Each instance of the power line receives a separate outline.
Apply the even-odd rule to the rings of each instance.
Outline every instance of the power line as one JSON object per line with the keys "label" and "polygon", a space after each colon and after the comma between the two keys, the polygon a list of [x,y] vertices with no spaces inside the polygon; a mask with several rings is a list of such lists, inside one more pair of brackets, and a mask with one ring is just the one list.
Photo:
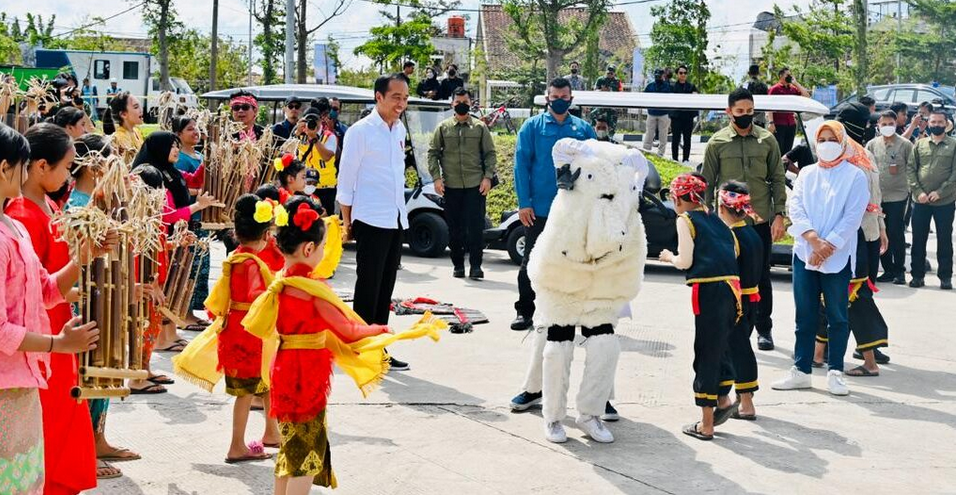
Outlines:
{"label": "power line", "polygon": [[78,31],[87,29],[88,28],[105,22],[112,19],[120,16],[145,5],[147,1],[143,1],[129,8],[118,13],[112,15],[105,18],[99,19],[87,25],[79,27],[67,32],[59,34],[54,36],[56,38],[66,36]]}

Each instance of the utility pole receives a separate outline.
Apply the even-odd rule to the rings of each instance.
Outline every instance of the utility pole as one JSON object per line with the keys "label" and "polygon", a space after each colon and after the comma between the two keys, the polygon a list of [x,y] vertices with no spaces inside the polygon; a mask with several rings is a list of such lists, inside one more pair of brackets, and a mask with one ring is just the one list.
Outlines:
{"label": "utility pole", "polygon": [[252,63],[253,57],[252,58],[253,48],[252,31],[254,0],[249,0],[249,11],[248,34],[248,65],[249,69],[248,76],[248,85],[253,86],[253,67]]}
{"label": "utility pole", "polygon": [[[898,39],[901,35],[902,31],[902,17],[901,10],[902,0],[897,0],[897,26],[898,30],[897,35]],[[901,50],[897,49],[896,60],[896,84],[900,84],[901,60]]]}
{"label": "utility pole", "polygon": [[213,0],[213,18],[212,23],[211,48],[209,78],[209,90],[212,91],[216,89],[218,54],[218,14],[219,0]]}
{"label": "utility pole", "polygon": [[294,35],[295,13],[295,0],[286,0],[286,15],[285,38],[285,51],[284,82],[287,84],[292,84],[294,80]]}

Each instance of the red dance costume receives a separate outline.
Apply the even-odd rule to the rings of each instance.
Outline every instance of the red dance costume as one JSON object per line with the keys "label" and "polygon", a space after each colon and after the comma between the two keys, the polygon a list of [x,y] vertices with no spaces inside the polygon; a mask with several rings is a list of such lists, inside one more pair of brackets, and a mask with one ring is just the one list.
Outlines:
{"label": "red dance costume", "polygon": [[266,247],[256,254],[258,258],[265,262],[272,272],[276,273],[284,269],[285,261],[284,257],[279,249],[273,236],[269,235],[267,241]]}
{"label": "red dance costume", "polygon": [[[246,314],[251,303],[268,288],[256,261],[251,259],[232,265],[230,279],[230,307],[224,328],[218,336],[218,368],[228,377],[242,379],[255,379],[261,377],[262,340],[246,331],[241,323]],[[253,250],[240,246],[233,254],[257,254]],[[233,395],[244,395],[240,393],[229,392]],[[266,391],[256,392],[250,390],[249,393],[260,393]],[[230,385],[227,379],[227,392]]]}
{"label": "red dance costume", "polygon": [[[40,390],[43,418],[45,469],[45,480],[44,493],[48,495],[73,494],[96,487],[96,461],[92,425],[86,400],[78,401],[70,397],[70,389],[77,384],[77,366],[75,354],[52,353],[50,357],[50,373],[47,377],[48,388]],[[57,273],[71,261],[68,245],[62,241],[51,221],[51,217],[31,200],[21,197],[9,201],[5,213],[23,224],[29,233],[35,251],[43,267],[51,274]],[[72,317],[72,306],[65,302],[48,309],[52,335],[59,334],[64,326]],[[54,215],[60,210],[50,198],[44,198]]]}
{"label": "red dance costume", "polygon": [[[329,349],[294,349],[286,350],[279,348],[271,372],[272,416],[283,422],[304,423],[314,419],[326,408],[327,400],[331,387],[333,357]],[[351,321],[332,304],[294,288],[286,287],[278,297],[279,306],[276,330],[281,335],[294,335],[315,334],[329,328],[344,342],[355,342],[367,336],[388,332],[388,327],[381,325],[365,325]],[[285,275],[315,278],[310,276],[312,268],[298,263],[290,268]]]}

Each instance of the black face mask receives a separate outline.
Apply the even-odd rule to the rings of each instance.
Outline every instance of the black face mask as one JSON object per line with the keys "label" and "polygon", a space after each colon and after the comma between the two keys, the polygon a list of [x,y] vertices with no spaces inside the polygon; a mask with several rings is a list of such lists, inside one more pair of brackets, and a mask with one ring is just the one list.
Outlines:
{"label": "black face mask", "polygon": [[468,114],[470,107],[467,103],[460,102],[454,105],[453,109],[456,114],[462,116]]}
{"label": "black face mask", "polygon": [[453,78],[454,77],[457,75],[457,71],[453,70],[449,70],[448,72],[448,76]]}
{"label": "black face mask", "polygon": [[746,115],[734,116],[732,117],[734,124],[740,129],[745,129],[749,128],[752,124],[754,116],[753,114],[744,114]]}
{"label": "black face mask", "polygon": [[578,73],[578,69],[576,68],[571,68],[570,72],[573,74],[577,74]]}
{"label": "black face mask", "polygon": [[937,135],[941,135],[945,133],[945,127],[941,126],[929,126],[926,128],[926,132],[931,135],[935,136]]}

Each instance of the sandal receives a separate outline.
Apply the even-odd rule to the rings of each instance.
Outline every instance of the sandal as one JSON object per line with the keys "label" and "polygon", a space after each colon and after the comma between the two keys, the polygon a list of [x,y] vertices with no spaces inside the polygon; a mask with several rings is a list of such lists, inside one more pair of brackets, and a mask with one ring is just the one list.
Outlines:
{"label": "sandal", "polygon": [[250,453],[239,457],[232,458],[228,457],[224,460],[226,464],[231,464],[254,461],[265,460],[272,458],[272,454],[264,452],[264,444],[260,441],[252,441],[247,446]]}
{"label": "sandal", "polygon": [[826,364],[826,363],[822,361],[818,362],[819,361],[812,361],[811,366],[813,368],[824,368]]}
{"label": "sandal", "polygon": [[699,422],[696,423],[692,423],[684,426],[682,432],[687,435],[691,436],[700,440],[709,441],[715,437],[712,435],[707,435],[702,433],[698,430]]}
{"label": "sandal", "polygon": [[130,388],[132,395],[145,394],[159,394],[169,392],[166,388],[161,385],[157,384],[152,384],[143,388]]}
{"label": "sandal", "polygon": [[96,473],[97,479],[110,479],[117,478],[122,476],[122,472],[117,468],[106,462],[102,460],[97,461]]}
{"label": "sandal", "polygon": [[755,421],[758,417],[754,414],[743,414],[738,412],[734,412],[734,413],[731,417],[734,419],[750,421]]}
{"label": "sandal", "polygon": [[875,377],[879,376],[880,372],[873,372],[867,369],[862,365],[845,372],[845,376],[860,377]]}
{"label": "sandal", "polygon": [[197,324],[189,324],[184,327],[183,330],[197,332],[201,332],[205,330],[209,325],[204,325],[200,323],[195,323]]}
{"label": "sandal", "polygon": [[97,459],[101,461],[109,461],[118,462],[138,460],[142,458],[140,455],[125,448],[114,448],[111,452],[102,455],[98,455]]}
{"label": "sandal", "polygon": [[715,408],[714,415],[714,426],[718,426],[724,424],[733,414],[737,413],[739,407],[739,403],[734,403],[728,407],[723,409],[719,408]]}
{"label": "sandal", "polygon": [[181,352],[185,349],[185,345],[177,341],[165,348],[155,349],[160,352]]}
{"label": "sandal", "polygon": [[156,375],[145,379],[148,381],[155,384],[170,385],[175,383],[175,380],[172,379],[165,375]]}

